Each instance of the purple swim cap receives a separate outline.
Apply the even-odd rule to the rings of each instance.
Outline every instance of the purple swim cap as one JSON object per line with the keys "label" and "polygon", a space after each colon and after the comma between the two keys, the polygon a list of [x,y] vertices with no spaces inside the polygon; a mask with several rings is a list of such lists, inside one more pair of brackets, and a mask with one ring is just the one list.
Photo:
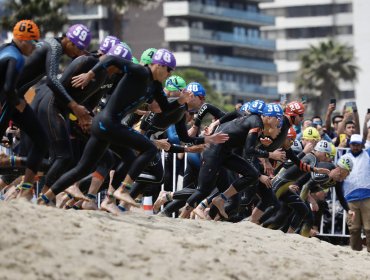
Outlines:
{"label": "purple swim cap", "polygon": [[107,55],[115,56],[123,58],[130,61],[132,60],[132,55],[131,53],[123,44],[119,43],[110,48],[108,52],[107,51]]}
{"label": "purple swim cap", "polygon": [[90,31],[85,25],[81,24],[77,24],[70,26],[66,34],[67,38],[75,45],[81,50],[82,50],[86,49],[89,45],[91,40],[91,33]]}
{"label": "purple swim cap", "polygon": [[99,48],[100,51],[105,54],[109,51],[109,49],[115,45],[120,43],[120,41],[117,37],[113,36],[106,36],[101,42]]}
{"label": "purple swim cap", "polygon": [[171,52],[166,49],[158,49],[154,55],[153,56],[152,60],[152,64],[158,64],[163,66],[167,66],[174,70],[176,66],[176,60],[174,56]]}

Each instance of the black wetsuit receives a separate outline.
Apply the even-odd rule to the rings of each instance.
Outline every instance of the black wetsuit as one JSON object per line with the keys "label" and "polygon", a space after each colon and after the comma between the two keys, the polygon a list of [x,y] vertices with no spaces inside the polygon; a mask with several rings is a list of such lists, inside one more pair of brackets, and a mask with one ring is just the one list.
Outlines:
{"label": "black wetsuit", "polygon": [[33,111],[27,103],[23,112],[19,112],[16,108],[24,97],[18,93],[16,89],[16,84],[21,74],[28,70],[24,66],[24,59],[22,54],[14,42],[4,45],[0,49],[0,100],[2,108],[1,109],[0,123],[1,137],[5,132],[11,119],[16,123],[18,127],[30,137],[32,141],[28,153],[26,166],[35,173],[36,173],[43,158],[47,151],[48,143],[46,134]]}
{"label": "black wetsuit", "polygon": [[[164,133],[170,125],[175,124],[176,131],[179,137],[179,140],[188,144],[195,144],[204,143],[204,137],[190,137],[188,134],[186,124],[186,116],[187,106],[184,105],[170,112],[160,113],[159,114],[151,113],[145,117],[141,123],[141,130],[145,131],[146,136],[152,139],[156,139]],[[144,192],[144,187],[146,190],[144,195],[151,195],[155,198],[158,194],[160,189],[160,185],[163,181],[163,169],[160,152],[158,152],[154,162],[151,163],[137,179],[135,184],[131,191],[131,196],[135,198],[139,194]],[[209,113],[217,118],[221,117],[224,113],[215,106],[206,103],[202,105],[198,112],[197,123],[199,126],[205,115]],[[184,146],[172,145],[168,153],[184,153]],[[148,186],[149,183],[152,186]]]}
{"label": "black wetsuit", "polygon": [[268,153],[256,148],[258,138],[263,129],[263,122],[259,115],[252,114],[244,117],[238,118],[230,122],[225,123],[220,126],[217,131],[228,134],[229,140],[222,144],[212,145],[204,151],[202,165],[199,173],[198,186],[196,191],[187,201],[188,205],[194,208],[201,201],[208,196],[215,186],[215,182],[219,171],[222,166],[241,175],[241,177],[234,181],[232,184],[238,192],[251,185],[255,184],[261,174],[253,165],[237,154],[233,153],[233,149],[244,147],[246,156],[255,155],[259,157],[268,157]]}
{"label": "black wetsuit", "polygon": [[[81,159],[77,166],[61,177],[52,187],[53,194],[57,194],[62,191],[74,182],[84,177],[89,174],[103,155],[107,148],[111,146],[112,151],[116,147],[126,151],[125,163],[129,168],[127,173],[134,181],[146,166],[152,161],[158,151],[151,141],[128,126],[121,124],[121,120],[128,114],[133,112],[144,103],[150,101],[154,98],[157,101],[163,112],[172,110],[179,106],[178,102],[169,103],[163,92],[161,83],[153,79],[151,71],[148,67],[141,66],[121,58],[113,56],[108,56],[91,70],[96,74],[107,69],[111,65],[115,66],[121,70],[125,74],[114,90],[109,101],[103,110],[94,117],[91,132],[91,136],[87,143]],[[133,150],[139,151],[139,155],[135,155]]]}
{"label": "black wetsuit", "polygon": [[[46,176],[45,184],[50,187],[72,164],[74,155],[71,141],[71,134],[69,120],[69,114],[71,112],[66,103],[60,100],[56,94],[45,84],[42,84],[36,88],[36,96],[32,103],[32,107],[37,114],[40,121],[46,129],[51,143],[49,151],[49,157],[52,164]],[[62,85],[73,99],[80,104],[87,102],[92,98],[95,102],[95,107],[103,94],[100,90],[107,78],[106,72],[99,75],[83,89],[72,87],[71,82],[72,77],[86,72],[99,62],[98,58],[93,56],[80,56],[73,61],[65,70],[60,80]],[[77,157],[80,155],[75,155]]]}
{"label": "black wetsuit", "polygon": [[[299,194],[289,190],[289,186],[293,184],[299,184],[299,180],[304,180],[305,175],[305,171],[300,170],[297,166],[294,165],[287,169],[282,169],[278,175],[276,175],[272,182],[273,185],[272,188],[278,200],[282,203],[282,207],[280,207],[274,216],[270,218],[263,222],[263,226],[272,228],[276,229],[283,225],[288,218],[289,208],[293,209],[295,214],[291,223],[291,227],[296,230],[300,225],[303,219],[308,215],[309,211],[308,207],[305,202],[300,199]],[[318,163],[316,158],[312,152],[303,157],[301,161],[311,166],[312,169]],[[264,220],[263,216],[260,220]]]}

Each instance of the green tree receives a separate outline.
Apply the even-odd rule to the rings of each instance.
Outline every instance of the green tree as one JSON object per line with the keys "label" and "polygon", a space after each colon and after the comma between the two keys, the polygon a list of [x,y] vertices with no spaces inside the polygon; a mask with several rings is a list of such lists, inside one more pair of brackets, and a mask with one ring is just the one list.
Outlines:
{"label": "green tree", "polygon": [[183,70],[178,70],[173,74],[183,77],[187,83],[194,82],[199,82],[205,88],[206,92],[206,100],[210,103],[225,111],[229,111],[233,110],[233,106],[227,103],[229,103],[230,102],[228,97],[224,96],[221,94],[214,91],[212,87],[209,83],[207,78],[204,74],[204,73],[196,69],[191,68],[188,68]]}
{"label": "green tree", "polygon": [[322,113],[326,108],[326,106],[322,106],[322,102],[334,98],[340,99],[341,97],[339,86],[339,81],[354,82],[357,77],[358,68],[355,64],[354,59],[353,50],[347,46],[331,40],[325,42],[321,42],[318,46],[311,45],[308,51],[301,56],[301,63],[296,82],[296,87],[298,95],[311,95],[311,99],[313,104],[313,109],[316,114]]}
{"label": "green tree", "polygon": [[4,2],[4,6],[7,16],[4,16],[1,20],[1,24],[4,29],[11,30],[17,21],[24,19],[31,19],[36,22],[40,29],[42,36],[47,32],[60,32],[63,25],[67,22],[67,18],[63,11],[63,7],[70,1],[67,0],[7,0]]}

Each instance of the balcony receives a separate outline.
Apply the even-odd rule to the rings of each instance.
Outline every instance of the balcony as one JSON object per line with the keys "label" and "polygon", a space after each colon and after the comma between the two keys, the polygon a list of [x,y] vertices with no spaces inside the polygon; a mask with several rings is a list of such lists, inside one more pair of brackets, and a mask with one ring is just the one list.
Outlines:
{"label": "balcony", "polygon": [[233,46],[251,48],[268,50],[275,51],[275,41],[271,40],[245,36],[242,36],[231,33],[215,31],[207,30],[203,30],[186,27],[170,27],[165,29],[165,41],[170,42],[177,41],[187,42],[185,41],[190,41],[194,43],[212,45]]}
{"label": "balcony", "polygon": [[250,97],[257,97],[274,98],[278,98],[278,92],[276,87],[264,87],[260,85],[250,84],[245,84],[234,82],[214,80],[209,80],[210,83],[214,88],[217,92],[224,93],[241,96]]}
{"label": "balcony", "polygon": [[174,54],[176,58],[178,67],[196,67],[206,69],[222,70],[227,71],[246,73],[251,73],[269,75],[276,75],[276,65],[272,62],[256,60],[257,59],[247,59],[225,56],[213,55],[199,54],[188,52],[175,52]]}
{"label": "balcony", "polygon": [[208,5],[205,5],[193,3],[190,6],[190,3],[185,1],[178,1],[174,2],[168,2],[164,3],[164,16],[168,17],[171,16],[188,16],[204,18],[212,19],[220,21],[221,20],[231,22],[261,26],[270,25],[274,25],[274,17],[255,12],[245,11]]}
{"label": "balcony", "polygon": [[80,3],[75,3],[70,5],[66,8],[66,12],[69,20],[84,20],[101,19],[108,18],[108,13],[107,8],[102,6],[103,5],[90,6],[84,5]]}

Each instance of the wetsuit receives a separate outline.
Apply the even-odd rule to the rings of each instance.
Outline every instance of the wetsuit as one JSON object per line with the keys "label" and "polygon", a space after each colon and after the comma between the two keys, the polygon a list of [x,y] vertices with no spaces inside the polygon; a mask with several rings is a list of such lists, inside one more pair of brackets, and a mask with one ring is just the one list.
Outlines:
{"label": "wetsuit", "polygon": [[[162,90],[162,84],[158,81],[153,80],[151,71],[148,67],[140,66],[121,58],[113,56],[109,56],[95,66],[92,70],[96,75],[101,71],[105,71],[110,66],[114,66],[118,68],[125,74],[114,90],[110,99],[105,108],[94,117],[91,130],[91,136],[87,143],[83,154],[77,166],[61,177],[51,188],[54,194],[58,194],[74,182],[84,177],[89,174],[103,155],[109,145],[114,152],[114,147],[119,147],[121,152],[126,151],[126,157],[125,162],[128,167],[128,174],[134,181],[146,166],[152,161],[156,154],[157,150],[151,141],[131,128],[121,124],[121,120],[128,114],[133,112],[144,103],[155,99],[163,112],[175,109],[181,105],[177,102],[169,103]],[[134,150],[138,151],[140,155],[135,155]]]}
{"label": "wetsuit", "polygon": [[[180,141],[189,144],[197,144],[204,143],[204,137],[192,137],[188,136],[186,124],[186,117],[187,105],[184,105],[170,112],[160,113],[157,114],[151,113],[145,117],[141,123],[141,130],[144,131],[146,136],[152,139],[158,139],[168,128],[171,124],[175,124],[175,128]],[[133,188],[130,194],[135,198],[138,194],[143,193],[144,188],[146,188],[146,194],[150,195],[150,190],[154,191],[153,196],[156,197],[159,192],[161,183],[163,182],[163,169],[160,151],[158,151],[156,158],[136,180],[137,184]],[[197,119],[197,124],[200,125],[201,121],[208,112],[215,117],[218,118],[224,114],[220,109],[208,103],[202,105],[198,112],[199,116]],[[172,145],[168,153],[184,153],[184,146]],[[149,184],[152,186],[147,186]]]}
{"label": "wetsuit", "polygon": [[20,112],[14,107],[19,105],[23,96],[18,93],[16,89],[16,83],[22,73],[26,71],[24,64],[24,57],[14,42],[11,43],[4,45],[0,48],[0,100],[2,107],[0,119],[0,124],[1,136],[4,135],[5,131],[8,126],[9,120],[12,119],[17,126],[31,138],[32,142],[28,153],[26,166],[35,173],[37,173],[38,168],[43,158],[47,151],[48,143],[45,132],[34,113],[27,103],[23,112]]}
{"label": "wetsuit", "polygon": [[258,138],[263,129],[263,123],[260,115],[251,114],[220,125],[217,131],[228,134],[229,140],[222,144],[211,145],[204,151],[202,165],[199,173],[198,186],[196,191],[187,201],[188,205],[193,208],[202,200],[207,197],[214,188],[218,173],[222,166],[239,174],[241,177],[234,181],[232,184],[238,192],[249,186],[255,184],[261,174],[255,167],[243,158],[232,151],[235,148],[239,148],[244,147],[246,156],[253,154],[259,157],[268,157],[268,153],[256,148]]}
{"label": "wetsuit", "polygon": [[[275,193],[276,196],[282,205],[274,216],[270,218],[263,222],[263,227],[269,227],[275,229],[282,225],[288,217],[289,208],[293,209],[295,214],[291,223],[291,227],[296,230],[300,225],[303,219],[308,215],[309,211],[308,206],[300,198],[298,194],[289,190],[289,186],[293,184],[299,184],[299,180],[304,180],[305,172],[301,170],[295,165],[287,169],[282,169],[278,175],[276,175],[272,182],[272,189]],[[316,166],[317,160],[313,153],[307,154],[301,161],[311,166],[311,171]],[[260,220],[264,220],[263,216]]]}

